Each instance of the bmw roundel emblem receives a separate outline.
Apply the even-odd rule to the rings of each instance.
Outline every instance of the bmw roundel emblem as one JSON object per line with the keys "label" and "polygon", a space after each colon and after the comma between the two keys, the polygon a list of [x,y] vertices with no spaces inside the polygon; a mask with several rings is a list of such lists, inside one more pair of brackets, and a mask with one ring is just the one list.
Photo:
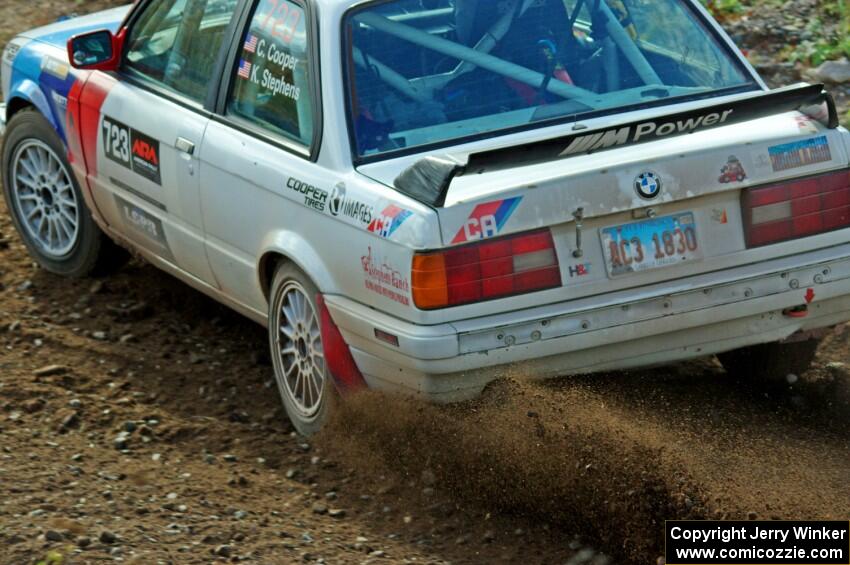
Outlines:
{"label": "bmw roundel emblem", "polygon": [[660,177],[656,173],[649,171],[640,174],[635,180],[635,187],[639,196],[645,199],[652,199],[658,196],[661,190],[662,184]]}

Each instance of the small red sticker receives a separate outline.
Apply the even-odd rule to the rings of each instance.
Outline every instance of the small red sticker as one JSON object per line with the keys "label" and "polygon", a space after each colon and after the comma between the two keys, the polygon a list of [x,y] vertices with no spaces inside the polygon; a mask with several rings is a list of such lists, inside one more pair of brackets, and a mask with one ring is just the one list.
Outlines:
{"label": "small red sticker", "polygon": [[807,304],[811,304],[814,301],[815,297],[815,293],[813,289],[809,288],[806,293],[805,298]]}

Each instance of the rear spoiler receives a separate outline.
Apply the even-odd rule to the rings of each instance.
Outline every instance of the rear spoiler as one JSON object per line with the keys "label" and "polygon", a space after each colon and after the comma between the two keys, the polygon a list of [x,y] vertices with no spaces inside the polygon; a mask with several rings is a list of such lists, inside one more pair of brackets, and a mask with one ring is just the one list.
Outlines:
{"label": "rear spoiler", "polygon": [[803,84],[778,89],[733,102],[694,109],[600,129],[582,132],[545,140],[470,154],[465,163],[450,155],[425,157],[401,173],[394,181],[395,188],[409,196],[434,207],[444,206],[450,185],[455,177],[535,164],[639,144],[753,120],[775,114],[799,110],[831,129],[837,128],[839,124],[835,101],[822,84],[810,85]]}

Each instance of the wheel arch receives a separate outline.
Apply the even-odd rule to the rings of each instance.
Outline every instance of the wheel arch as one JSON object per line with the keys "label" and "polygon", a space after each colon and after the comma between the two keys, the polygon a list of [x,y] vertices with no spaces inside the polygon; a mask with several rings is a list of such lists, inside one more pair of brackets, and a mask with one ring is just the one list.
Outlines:
{"label": "wheel arch", "polygon": [[270,297],[271,287],[275,272],[280,264],[289,262],[295,265],[308,276],[322,293],[326,293],[335,291],[335,285],[327,266],[313,246],[293,231],[283,230],[270,235],[266,240],[259,255],[257,267],[258,282],[267,302]]}
{"label": "wheel arch", "polygon": [[17,113],[27,108],[37,108],[31,101],[20,96],[17,96],[10,99],[6,108],[6,120],[7,122]]}
{"label": "wheel arch", "polygon": [[65,135],[64,129],[60,126],[44,92],[37,83],[29,79],[24,79],[16,84],[9,95],[6,111],[6,118],[7,124],[15,114],[29,107],[33,107],[47,120],[57,133],[62,141],[65,142]]}

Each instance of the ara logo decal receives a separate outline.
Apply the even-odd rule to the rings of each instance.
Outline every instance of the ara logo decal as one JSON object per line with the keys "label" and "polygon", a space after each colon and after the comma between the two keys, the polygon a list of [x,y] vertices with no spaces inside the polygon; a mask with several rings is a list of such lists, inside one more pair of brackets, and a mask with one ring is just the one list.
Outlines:
{"label": "ara logo decal", "polygon": [[453,244],[457,244],[490,238],[500,233],[504,226],[520,203],[523,197],[515,197],[483,204],[476,206],[468,218],[452,241]]}
{"label": "ara logo decal", "polygon": [[383,210],[368,226],[368,231],[379,235],[384,238],[389,238],[407,219],[413,215],[410,211],[401,208],[395,205],[390,205]]}
{"label": "ara logo decal", "polygon": [[140,139],[135,139],[132,151],[134,156],[135,156],[154,166],[158,166],[158,157],[154,147],[147,142]]}

